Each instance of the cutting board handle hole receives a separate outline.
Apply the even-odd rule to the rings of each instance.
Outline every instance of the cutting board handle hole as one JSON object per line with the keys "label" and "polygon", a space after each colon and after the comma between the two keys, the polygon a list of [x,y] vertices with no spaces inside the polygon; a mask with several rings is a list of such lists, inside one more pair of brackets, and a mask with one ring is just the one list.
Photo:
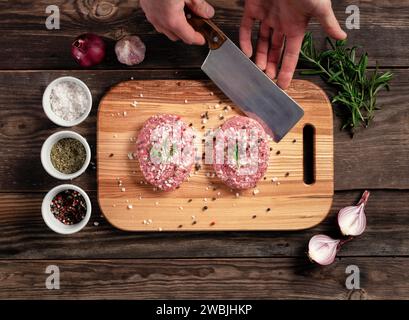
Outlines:
{"label": "cutting board handle hole", "polygon": [[303,129],[303,180],[306,185],[310,185],[314,184],[316,180],[315,171],[315,127],[310,124],[306,124]]}

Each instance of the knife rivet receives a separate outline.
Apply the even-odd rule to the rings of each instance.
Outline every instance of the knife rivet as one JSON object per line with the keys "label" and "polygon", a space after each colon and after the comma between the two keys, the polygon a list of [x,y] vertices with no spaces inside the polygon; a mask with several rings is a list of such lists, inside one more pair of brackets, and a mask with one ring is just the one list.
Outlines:
{"label": "knife rivet", "polygon": [[212,41],[217,43],[219,40],[220,39],[216,36],[212,39],[214,40]]}

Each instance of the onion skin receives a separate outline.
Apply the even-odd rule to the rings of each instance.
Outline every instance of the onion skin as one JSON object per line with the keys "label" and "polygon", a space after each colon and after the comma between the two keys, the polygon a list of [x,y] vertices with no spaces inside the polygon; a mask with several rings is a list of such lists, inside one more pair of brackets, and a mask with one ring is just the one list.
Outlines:
{"label": "onion skin", "polygon": [[100,36],[90,33],[86,33],[76,38],[71,47],[71,53],[74,59],[81,67],[86,68],[94,66],[100,64],[104,60],[106,53],[106,45],[104,41]]}
{"label": "onion skin", "polygon": [[329,265],[333,263],[340,246],[341,241],[333,239],[325,235],[318,234],[314,236],[310,239],[308,247],[309,247],[308,255],[311,260],[319,264],[324,266]]}
{"label": "onion skin", "polygon": [[121,39],[116,43],[115,48],[115,52],[117,56],[118,61],[121,63],[129,66],[133,66],[141,63],[145,59],[146,47],[142,40],[137,36],[126,36]]}

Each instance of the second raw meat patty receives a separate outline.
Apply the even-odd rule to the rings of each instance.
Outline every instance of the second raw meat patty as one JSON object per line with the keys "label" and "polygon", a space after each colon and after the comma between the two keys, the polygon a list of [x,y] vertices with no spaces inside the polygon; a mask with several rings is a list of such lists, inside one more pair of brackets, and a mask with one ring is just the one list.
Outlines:
{"label": "second raw meat patty", "polygon": [[213,167],[218,177],[228,186],[233,189],[246,189],[255,187],[258,181],[263,177],[267,170],[270,151],[266,133],[260,124],[256,121],[250,118],[241,116],[236,116],[226,121],[216,133],[213,151]]}

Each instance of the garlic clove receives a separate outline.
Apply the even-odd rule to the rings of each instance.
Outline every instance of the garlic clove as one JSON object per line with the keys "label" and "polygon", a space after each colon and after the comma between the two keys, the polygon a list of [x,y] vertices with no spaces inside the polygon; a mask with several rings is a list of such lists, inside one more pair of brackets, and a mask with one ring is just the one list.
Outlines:
{"label": "garlic clove", "polygon": [[339,249],[340,240],[336,240],[329,237],[325,235],[315,235],[310,239],[309,244],[309,248],[308,255],[311,260],[321,265],[330,265],[335,259],[337,253]]}
{"label": "garlic clove", "polygon": [[369,191],[365,191],[359,202],[356,206],[349,206],[340,210],[338,214],[338,224],[343,235],[348,236],[359,236],[365,231],[367,223],[365,212],[364,210],[370,194]]}

